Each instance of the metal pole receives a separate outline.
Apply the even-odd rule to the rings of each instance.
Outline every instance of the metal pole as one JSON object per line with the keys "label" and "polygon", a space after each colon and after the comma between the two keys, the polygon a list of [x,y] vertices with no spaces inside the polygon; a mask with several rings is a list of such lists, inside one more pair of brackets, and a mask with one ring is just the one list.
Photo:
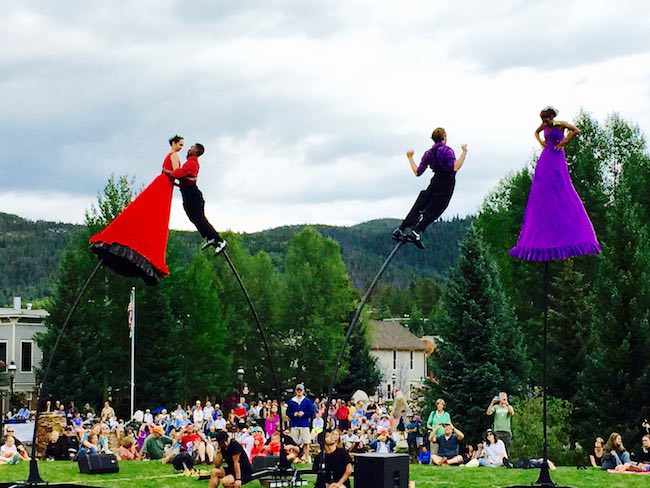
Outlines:
{"label": "metal pole", "polygon": [[136,320],[136,288],[132,287],[130,300],[131,308],[130,314],[131,324],[130,332],[131,344],[131,367],[130,390],[130,418],[133,418],[135,402],[135,342]]}

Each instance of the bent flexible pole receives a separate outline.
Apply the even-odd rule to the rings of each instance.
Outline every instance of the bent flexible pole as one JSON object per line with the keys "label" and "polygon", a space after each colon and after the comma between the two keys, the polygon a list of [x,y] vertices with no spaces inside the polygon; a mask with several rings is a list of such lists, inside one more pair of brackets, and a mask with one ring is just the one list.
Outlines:
{"label": "bent flexible pole", "polygon": [[247,301],[256,323],[263,343],[272,377],[277,400],[279,401],[278,406],[280,422],[280,469],[290,469],[290,464],[286,457],[286,453],[284,450],[284,443],[283,439],[284,433],[284,423],[281,408],[281,393],[278,380],[264,329],[256,309],[244,284],[235,266],[228,253],[224,250],[222,253],[224,256],[238,283]]}
{"label": "bent flexible pole", "polygon": [[[327,403],[325,408],[323,429],[324,434],[327,426],[329,406],[329,402],[331,402],[331,396],[348,342],[353,331],[367,302],[384,272],[400,248],[405,244],[405,240],[399,240],[379,270],[368,288],[359,305],[349,325],[343,342],[340,348],[336,359],[335,370],[328,388],[327,397]],[[323,435],[320,444],[321,452],[324,452],[325,435]]]}
{"label": "bent flexible pole", "polygon": [[19,483],[14,486],[35,486],[46,483],[40,476],[36,459],[37,443],[37,431],[40,409],[40,396],[50,371],[56,351],[72,316],[86,290],[102,265],[104,260],[99,261],[80,290],[68,313],[55,342],[50,354],[48,362],[43,374],[41,381],[36,390],[36,413],[34,425],[33,442],[28,479],[22,484]]}

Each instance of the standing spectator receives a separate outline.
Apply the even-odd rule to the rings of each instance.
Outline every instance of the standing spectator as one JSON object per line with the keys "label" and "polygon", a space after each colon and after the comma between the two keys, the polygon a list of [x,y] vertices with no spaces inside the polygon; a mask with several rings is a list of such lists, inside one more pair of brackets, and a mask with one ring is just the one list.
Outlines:
{"label": "standing spectator", "polygon": [[433,464],[440,465],[446,464],[451,465],[463,464],[463,458],[460,452],[459,442],[464,439],[464,434],[453,426],[452,424],[445,424],[443,434],[437,438],[438,448],[438,454],[432,454],[432,460]]}
{"label": "standing spectator", "polygon": [[339,399],[338,407],[336,413],[336,418],[338,423],[338,427],[341,432],[345,432],[350,426],[349,419],[349,409],[343,400]]}
{"label": "standing spectator", "polygon": [[101,412],[101,420],[103,421],[107,421],[112,418],[116,416],[114,409],[111,406],[109,401],[105,401],[104,406]]}
{"label": "standing spectator", "polygon": [[419,423],[414,420],[414,417],[411,413],[407,418],[407,422],[405,426],[405,430],[407,438],[407,442],[411,459],[411,461],[415,463],[418,457],[417,434],[420,426]]}
{"label": "standing spectator", "polygon": [[215,409],[212,405],[211,401],[207,400],[205,404],[205,406],[203,410],[204,422],[205,422],[204,429],[206,429],[210,427],[210,425],[214,422],[215,416],[214,418]]}
{"label": "standing spectator", "polygon": [[82,417],[87,418],[88,418],[89,413],[93,418],[97,415],[93,407],[88,403],[86,403],[83,409],[83,413]]}
{"label": "standing spectator", "polygon": [[438,450],[438,446],[436,442],[436,439],[443,434],[444,429],[442,426],[445,424],[450,424],[451,422],[450,414],[445,411],[446,403],[442,398],[438,398],[435,403],[436,409],[431,412],[427,421],[427,428],[430,433],[428,438],[431,443],[431,454],[437,454]]}
{"label": "standing spectator", "polygon": [[295,395],[289,402],[287,408],[287,415],[290,420],[291,432],[291,436],[298,445],[302,445],[302,462],[309,462],[309,446],[311,442],[310,428],[311,420],[315,414],[316,408],[314,404],[309,398],[304,395],[304,384],[298,383],[295,389]]}
{"label": "standing spectator", "polygon": [[601,469],[605,470],[617,468],[616,466],[630,462],[630,456],[623,444],[621,435],[613,431],[604,447],[604,451],[601,465]]}
{"label": "standing spectator", "polygon": [[602,459],[604,452],[603,445],[604,447],[604,441],[601,437],[597,437],[595,440],[593,449],[589,456],[590,464],[594,467],[600,468],[602,464]]}
{"label": "standing spectator", "polygon": [[485,442],[483,447],[482,456],[479,460],[479,465],[489,467],[499,467],[504,465],[504,458],[507,458],[505,445],[495,434],[492,430],[487,430],[485,437]]}
{"label": "standing spectator", "polygon": [[148,407],[145,411],[143,418],[143,422],[147,424],[153,424],[154,419],[150,409]]}
{"label": "standing spectator", "polygon": [[278,413],[278,405],[274,403],[270,407],[267,414],[264,425],[264,429],[267,436],[268,437],[272,436],[275,431],[280,420],[280,417]]}
{"label": "standing spectator", "polygon": [[377,412],[378,408],[374,397],[369,397],[369,402],[367,406],[365,411],[365,415],[368,420],[370,420],[375,413]]}
{"label": "standing spectator", "polygon": [[227,422],[225,418],[223,416],[220,411],[215,411],[216,419],[214,422],[214,426],[217,431],[225,431],[227,427]]}
{"label": "standing spectator", "polygon": [[54,413],[65,417],[66,415],[65,409],[62,403],[58,400],[56,400],[55,403],[53,410]]}
{"label": "standing spectator", "polygon": [[202,431],[204,426],[204,413],[202,405],[200,400],[197,400],[192,410],[192,420],[194,424],[196,431]]}
{"label": "standing spectator", "polygon": [[513,407],[508,403],[508,395],[504,392],[500,392],[499,395],[494,397],[491,401],[486,412],[488,416],[494,415],[493,430],[498,438],[503,441],[508,452],[510,451],[512,444],[511,419],[515,414]]}

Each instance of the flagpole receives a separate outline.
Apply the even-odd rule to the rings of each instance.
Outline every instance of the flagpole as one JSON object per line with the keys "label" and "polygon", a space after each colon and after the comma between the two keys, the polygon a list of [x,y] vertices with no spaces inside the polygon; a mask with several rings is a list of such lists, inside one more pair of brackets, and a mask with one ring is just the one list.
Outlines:
{"label": "flagpole", "polygon": [[135,287],[132,286],[130,302],[131,307],[130,316],[130,328],[131,350],[131,370],[130,393],[130,415],[133,419],[134,411],[135,389],[135,338],[136,316],[135,291]]}

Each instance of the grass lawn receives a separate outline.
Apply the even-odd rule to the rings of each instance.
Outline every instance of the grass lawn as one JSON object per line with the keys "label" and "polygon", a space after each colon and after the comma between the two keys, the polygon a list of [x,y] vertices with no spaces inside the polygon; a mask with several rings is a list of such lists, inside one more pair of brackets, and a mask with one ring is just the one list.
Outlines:
{"label": "grass lawn", "polygon": [[[80,475],[76,463],[66,462],[39,462],[39,470],[44,480],[51,482],[75,482],[100,487],[123,488],[131,487],[154,488],[170,487],[174,488],[207,486],[207,482],[200,482],[193,478],[176,475],[172,467],[155,462],[125,461],[119,463],[120,473],[105,475]],[[464,468],[421,466],[411,466],[410,479],[416,482],[416,488],[438,488],[451,487],[468,488],[497,487],[515,484],[529,485],[537,479],[539,470],[508,470],[504,468]],[[578,470],[572,467],[560,467],[551,473],[554,482],[579,488],[625,488],[650,487],[650,475],[612,475],[596,469]],[[0,482],[26,480],[28,473],[28,462],[14,466],[0,465]],[[252,482],[245,486],[249,488],[260,488],[259,482]]]}

